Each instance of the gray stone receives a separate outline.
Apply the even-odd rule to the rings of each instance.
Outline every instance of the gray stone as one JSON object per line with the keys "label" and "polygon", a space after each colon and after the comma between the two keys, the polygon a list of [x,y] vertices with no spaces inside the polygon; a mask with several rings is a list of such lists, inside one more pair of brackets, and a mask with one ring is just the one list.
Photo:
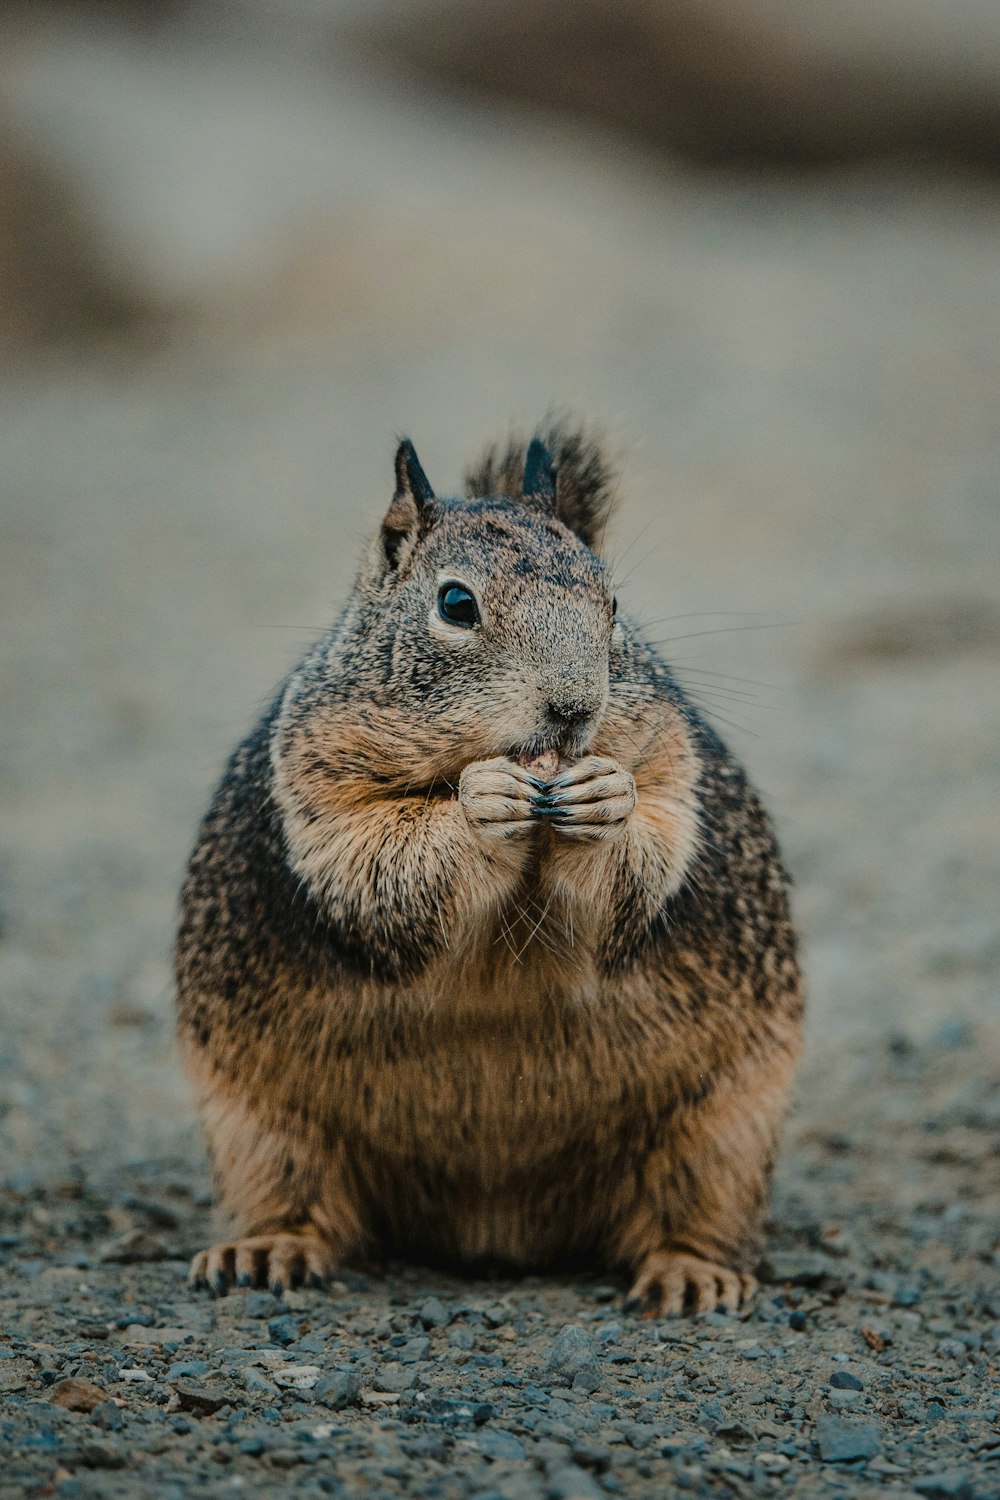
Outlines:
{"label": "gray stone", "polygon": [[583,1468],[601,1472],[607,1469],[611,1463],[611,1454],[608,1449],[585,1438],[581,1438],[573,1444],[571,1455],[574,1462]]}
{"label": "gray stone", "polygon": [[401,1363],[408,1364],[420,1362],[427,1358],[430,1350],[430,1339],[424,1335],[408,1339],[399,1350],[399,1358]]}
{"label": "gray stone", "polygon": [[163,1242],[141,1229],[136,1228],[107,1240],[97,1250],[97,1259],[102,1262],[127,1264],[166,1260],[169,1256],[169,1252]]}
{"label": "gray stone", "polygon": [[436,1433],[421,1433],[415,1437],[404,1440],[401,1446],[404,1453],[409,1457],[419,1459],[428,1459],[438,1462],[446,1461],[450,1449],[448,1439],[444,1435]]}
{"label": "gray stone", "polygon": [[589,1474],[574,1464],[567,1464],[553,1469],[549,1472],[546,1491],[551,1500],[604,1500],[604,1490]]}
{"label": "gray stone", "polygon": [[246,1294],[243,1306],[243,1312],[246,1317],[253,1319],[261,1319],[270,1318],[282,1311],[283,1304],[269,1291],[252,1291]]}
{"label": "gray stone", "polygon": [[426,1299],[421,1305],[418,1312],[418,1318],[426,1330],[446,1326],[451,1320],[451,1314],[440,1299],[434,1295]]}
{"label": "gray stone", "polygon": [[286,1347],[291,1344],[297,1342],[301,1333],[301,1319],[291,1313],[271,1319],[268,1323],[268,1334],[273,1341]]}
{"label": "gray stone", "polygon": [[850,1410],[863,1400],[863,1393],[857,1390],[843,1389],[830,1389],[827,1394],[827,1403],[833,1411]]}
{"label": "gray stone", "polygon": [[825,1463],[838,1463],[873,1458],[880,1452],[881,1438],[878,1428],[871,1422],[848,1422],[838,1415],[822,1415],[816,1422],[815,1436],[821,1460]]}
{"label": "gray stone", "polygon": [[595,1341],[580,1325],[568,1324],[562,1328],[551,1346],[546,1364],[546,1371],[556,1384],[563,1384],[588,1392],[596,1391],[600,1384],[600,1374]]}
{"label": "gray stone", "polygon": [[125,1418],[122,1410],[114,1400],[109,1399],[100,1403],[93,1408],[90,1415],[91,1423],[105,1431],[121,1431],[125,1425]]}
{"label": "gray stone", "polygon": [[413,1388],[417,1380],[416,1371],[398,1364],[388,1364],[382,1366],[376,1371],[373,1383],[375,1391],[385,1393],[402,1393]]}
{"label": "gray stone", "polygon": [[972,1485],[966,1475],[959,1471],[942,1471],[924,1476],[913,1481],[911,1486],[914,1491],[933,1500],[970,1500],[974,1493]]}
{"label": "gray stone", "polygon": [[127,1463],[126,1454],[121,1448],[111,1443],[92,1441],[82,1445],[79,1451],[79,1461],[82,1466],[89,1468],[115,1470],[124,1468]]}
{"label": "gray stone", "polygon": [[180,1409],[201,1416],[213,1414],[230,1404],[231,1398],[228,1392],[220,1387],[208,1387],[192,1382],[174,1382],[174,1390]]}
{"label": "gray stone", "polygon": [[446,1426],[458,1429],[474,1425],[478,1427],[491,1420],[494,1415],[494,1409],[491,1403],[472,1401],[460,1401],[445,1397],[434,1396],[427,1402],[427,1414],[430,1419]]}
{"label": "gray stone", "polygon": [[209,1373],[210,1367],[207,1361],[203,1360],[177,1361],[168,1368],[166,1378],[170,1381],[187,1377],[199,1378]]}
{"label": "gray stone", "polygon": [[248,1367],[242,1371],[241,1378],[244,1388],[252,1394],[262,1395],[272,1398],[278,1398],[280,1394],[277,1387],[259,1370],[252,1367]]}
{"label": "gray stone", "polygon": [[312,1395],[314,1400],[333,1410],[340,1410],[360,1403],[360,1381],[357,1371],[352,1369],[337,1369],[324,1374],[313,1389]]}
{"label": "gray stone", "polygon": [[526,1457],[523,1444],[510,1432],[485,1426],[479,1429],[471,1440],[476,1450],[493,1460],[506,1460],[521,1461]]}
{"label": "gray stone", "polygon": [[785,1283],[800,1286],[815,1286],[822,1282],[824,1278],[838,1274],[836,1262],[829,1256],[817,1251],[770,1251],[761,1264],[761,1275],[764,1280],[771,1283]]}

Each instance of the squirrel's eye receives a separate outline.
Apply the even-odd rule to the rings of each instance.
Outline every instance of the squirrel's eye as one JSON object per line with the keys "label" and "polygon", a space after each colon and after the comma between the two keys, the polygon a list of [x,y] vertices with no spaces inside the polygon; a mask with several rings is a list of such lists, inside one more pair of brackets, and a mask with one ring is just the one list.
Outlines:
{"label": "squirrel's eye", "polygon": [[474,596],[465,586],[457,583],[446,583],[441,586],[438,597],[438,610],[441,618],[450,623],[465,627],[473,627],[480,622],[479,611]]}
{"label": "squirrel's eye", "polygon": [[613,619],[617,613],[618,604],[617,597],[613,595],[611,606],[611,611]]}

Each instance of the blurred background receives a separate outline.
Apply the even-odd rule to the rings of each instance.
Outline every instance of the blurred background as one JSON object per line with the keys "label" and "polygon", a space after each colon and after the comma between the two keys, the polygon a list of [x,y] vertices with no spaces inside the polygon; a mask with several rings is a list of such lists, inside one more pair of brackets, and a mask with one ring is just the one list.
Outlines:
{"label": "blurred background", "polygon": [[811,997],[805,1112],[815,1078],[835,1093],[842,1059],[877,1044],[975,1045],[996,1063],[1000,847],[1000,7],[988,0],[274,0],[20,3],[0,3],[0,647],[4,711],[0,725],[0,1145],[14,1179],[151,1157],[199,1160],[188,1095],[172,1050],[171,931],[182,866],[221,763],[282,674],[337,610],[362,543],[388,501],[394,436],[411,434],[434,486],[447,493],[481,442],[557,409],[596,419],[621,454],[621,506],[611,542],[619,592],[750,767],[774,810],[795,879]]}

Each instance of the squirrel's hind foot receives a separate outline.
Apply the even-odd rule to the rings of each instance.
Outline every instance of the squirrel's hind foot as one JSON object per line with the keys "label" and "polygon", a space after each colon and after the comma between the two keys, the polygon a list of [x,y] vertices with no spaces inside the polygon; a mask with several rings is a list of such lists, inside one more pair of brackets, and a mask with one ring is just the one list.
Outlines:
{"label": "squirrel's hind foot", "polygon": [[751,1300],[757,1288],[756,1279],[752,1276],[706,1260],[689,1253],[674,1251],[655,1251],[646,1257],[625,1303],[626,1311],[640,1311],[645,1318],[676,1316],[688,1311],[698,1313],[722,1309],[733,1314]]}
{"label": "squirrel's hind foot", "polygon": [[232,1287],[267,1287],[278,1297],[284,1290],[301,1286],[319,1287],[325,1284],[333,1269],[333,1262],[323,1242],[313,1233],[282,1232],[220,1243],[194,1255],[189,1272],[189,1283],[196,1288],[208,1288],[214,1295],[222,1296]]}

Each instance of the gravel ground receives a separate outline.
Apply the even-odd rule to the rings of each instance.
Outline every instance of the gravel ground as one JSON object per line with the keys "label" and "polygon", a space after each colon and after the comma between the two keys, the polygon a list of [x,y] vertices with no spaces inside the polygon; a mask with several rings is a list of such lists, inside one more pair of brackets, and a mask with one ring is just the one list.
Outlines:
{"label": "gravel ground", "polygon": [[[295,56],[287,69],[180,39],[162,55],[96,29],[84,44],[54,23],[34,42],[11,98],[89,173],[90,202],[113,206],[109,239],[142,227],[150,265],[168,266],[190,306],[203,299],[163,349],[64,354],[0,370],[0,1495],[222,1496],[247,1492],[590,1499],[692,1492],[1000,1497],[1000,203],[991,189],[880,172],[797,184],[702,180],[544,123],[381,96]],[[367,530],[386,501],[393,433],[408,428],[441,492],[509,417],[531,422],[553,401],[606,421],[627,455],[613,548],[623,596],[741,752],[775,812],[795,881],[810,999],[806,1060],[779,1172],[757,1303],[741,1318],[646,1324],[622,1311],[624,1287],[605,1278],[453,1281],[414,1267],[356,1268],[327,1294],[194,1296],[184,1286],[185,1259],[208,1235],[208,1184],[194,1113],[173,1049],[169,949],[179,878],[199,813],[230,748],[276,680],[330,616]]]}

